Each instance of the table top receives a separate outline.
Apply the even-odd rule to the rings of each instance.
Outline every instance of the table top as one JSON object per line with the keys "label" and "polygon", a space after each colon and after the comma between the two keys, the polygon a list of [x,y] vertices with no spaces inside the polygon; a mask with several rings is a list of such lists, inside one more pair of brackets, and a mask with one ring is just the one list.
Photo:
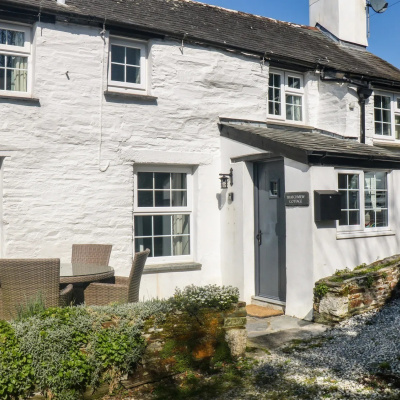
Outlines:
{"label": "table top", "polygon": [[114,277],[114,269],[109,266],[101,266],[93,264],[69,263],[60,263],[60,283],[69,283],[88,282],[92,282],[104,279]]}

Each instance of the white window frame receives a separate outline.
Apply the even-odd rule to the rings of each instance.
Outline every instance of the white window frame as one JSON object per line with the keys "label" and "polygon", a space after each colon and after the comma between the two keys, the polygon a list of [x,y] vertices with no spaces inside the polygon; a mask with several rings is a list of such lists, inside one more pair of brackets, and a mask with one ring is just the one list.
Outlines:
{"label": "white window frame", "polygon": [[[109,41],[108,73],[108,90],[111,91],[134,92],[141,93],[143,94],[146,93],[148,85],[147,80],[147,60],[148,56],[147,47],[147,42],[143,41],[136,40],[132,40],[120,37],[112,36]],[[111,80],[111,65],[112,49],[112,45],[115,45],[132,48],[139,49],[141,53],[140,56],[140,84],[125,82],[115,81]]]}
{"label": "white window frame", "polygon": [[33,64],[32,57],[32,52],[33,48],[32,43],[32,30],[31,26],[21,24],[17,24],[0,21],[0,28],[3,29],[22,32],[24,33],[24,46],[17,46],[2,44],[0,44],[0,55],[27,57],[27,90],[25,91],[0,90],[0,95],[5,95],[15,97],[26,97],[31,95],[32,89]]}
{"label": "white window frame", "polygon": [[[189,167],[167,166],[159,166],[144,165],[134,167],[134,211],[133,216],[171,215],[176,214],[185,214],[189,215],[189,219],[190,229],[189,234],[190,254],[186,255],[174,256],[148,257],[147,262],[150,265],[167,263],[188,262],[193,262],[194,256],[194,228],[193,205],[193,170]],[[138,207],[138,172],[185,173],[186,173],[187,179],[187,206],[183,207]],[[133,246],[135,246],[135,227],[133,227]]]}
{"label": "white window frame", "polygon": [[[281,75],[281,83],[280,87],[281,99],[281,115],[269,114],[269,99],[268,97],[267,111],[268,119],[272,119],[281,121],[285,121],[289,123],[305,125],[305,112],[304,108],[305,104],[304,77],[303,75],[289,71],[282,71],[278,70],[270,69],[269,74]],[[302,112],[300,121],[290,120],[286,118],[286,95],[292,95],[301,97],[302,101],[301,104],[301,108]],[[300,89],[290,88],[288,84],[289,77],[300,79]],[[268,96],[269,94],[269,88],[270,86],[268,81]]]}
{"label": "white window frame", "polygon": [[400,141],[400,138],[396,140],[396,136],[395,127],[396,127],[395,118],[396,116],[400,117],[400,109],[398,106],[398,101],[400,101],[400,93],[392,93],[380,91],[374,91],[374,102],[375,100],[375,96],[382,96],[390,98],[390,135],[386,136],[384,135],[376,134],[375,129],[375,105],[373,102],[374,110],[373,122],[374,124],[373,128],[374,130],[374,137],[376,140],[389,141]]}
{"label": "white window frame", "polygon": [[[339,192],[338,177],[341,174],[359,175],[359,200],[360,204],[359,208],[360,216],[360,225],[339,225],[339,219],[336,224],[338,233],[370,234],[377,234],[391,231],[391,218],[394,208],[391,199],[391,170],[371,169],[362,170],[346,169],[336,169],[336,188]],[[386,191],[387,193],[388,225],[384,227],[365,227],[365,172],[381,172],[386,173],[386,183],[387,187]]]}

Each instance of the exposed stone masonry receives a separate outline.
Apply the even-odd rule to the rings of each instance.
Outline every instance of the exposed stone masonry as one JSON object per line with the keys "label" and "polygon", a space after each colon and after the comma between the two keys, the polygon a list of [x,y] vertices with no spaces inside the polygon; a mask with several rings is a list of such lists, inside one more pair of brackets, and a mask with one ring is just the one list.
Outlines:
{"label": "exposed stone masonry", "polygon": [[335,275],[321,279],[315,284],[314,295],[314,318],[315,322],[329,324],[338,322],[358,314],[382,307],[388,300],[398,295],[399,289],[398,284],[400,277],[400,256],[396,255],[376,262],[369,265],[356,267],[354,271],[338,271]]}

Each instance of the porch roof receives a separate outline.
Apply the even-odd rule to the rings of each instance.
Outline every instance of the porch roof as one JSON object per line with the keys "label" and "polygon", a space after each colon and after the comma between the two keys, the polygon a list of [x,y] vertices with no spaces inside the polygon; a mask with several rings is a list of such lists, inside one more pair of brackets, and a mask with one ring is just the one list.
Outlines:
{"label": "porch roof", "polygon": [[281,156],[309,165],[319,165],[366,168],[400,169],[400,152],[379,147],[363,144],[351,139],[334,137],[312,129],[273,125],[269,126],[257,126],[248,124],[220,123],[219,127],[221,136],[267,151],[276,155]]}

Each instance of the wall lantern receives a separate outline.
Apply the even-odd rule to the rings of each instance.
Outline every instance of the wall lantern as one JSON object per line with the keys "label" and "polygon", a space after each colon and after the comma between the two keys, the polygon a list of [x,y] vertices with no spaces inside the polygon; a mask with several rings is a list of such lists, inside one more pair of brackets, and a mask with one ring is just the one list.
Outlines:
{"label": "wall lantern", "polygon": [[227,189],[228,187],[228,179],[230,182],[230,186],[234,185],[233,184],[233,169],[231,168],[229,174],[225,174],[219,173],[220,177],[219,178],[221,182],[221,189]]}

